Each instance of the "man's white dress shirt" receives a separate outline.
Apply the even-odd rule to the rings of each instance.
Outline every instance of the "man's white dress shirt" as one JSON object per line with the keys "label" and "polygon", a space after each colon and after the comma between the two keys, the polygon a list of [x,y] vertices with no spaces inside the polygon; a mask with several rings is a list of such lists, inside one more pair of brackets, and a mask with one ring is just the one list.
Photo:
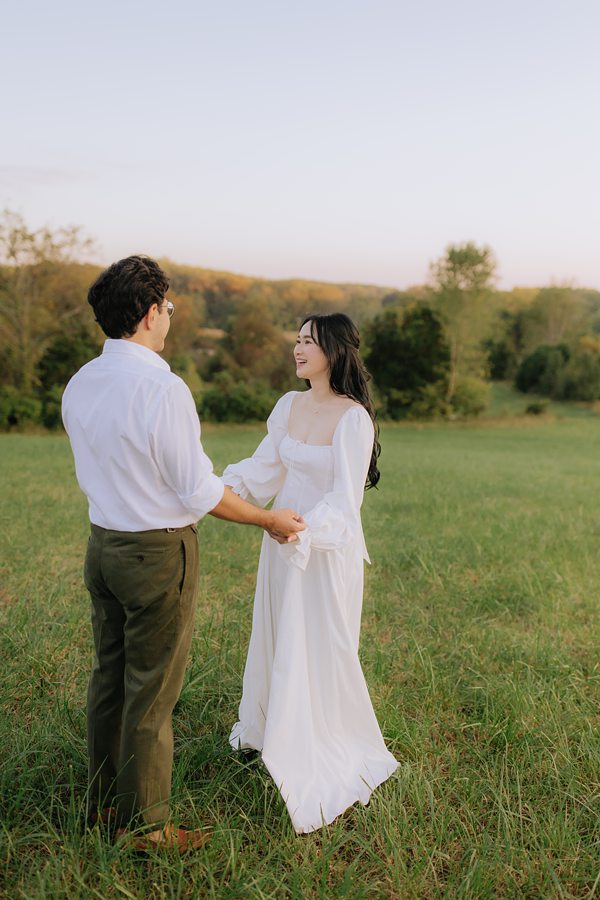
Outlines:
{"label": "man's white dress shirt", "polygon": [[107,339],[102,354],[82,367],[66,386],[62,403],[63,421],[71,442],[78,482],[89,501],[89,515],[91,522],[107,529],[130,532],[190,525],[201,518],[218,504],[224,493],[223,482],[213,474],[212,463],[203,450],[200,438],[200,425],[192,395],[186,385],[157,353],[132,341]]}

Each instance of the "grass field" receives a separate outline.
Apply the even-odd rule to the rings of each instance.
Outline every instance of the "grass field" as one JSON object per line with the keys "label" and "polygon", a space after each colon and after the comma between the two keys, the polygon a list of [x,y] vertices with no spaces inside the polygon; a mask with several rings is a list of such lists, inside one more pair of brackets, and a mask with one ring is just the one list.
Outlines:
{"label": "grass field", "polygon": [[[221,898],[387,897],[400,898],[600,898],[600,419],[583,416],[559,421],[521,421],[513,425],[390,427],[383,430],[382,487],[368,494],[364,509],[365,534],[373,563],[367,574],[360,655],[384,736],[401,763],[400,772],[375,793],[368,808],[355,807],[333,825],[307,837],[295,837],[279,795],[257,760],[246,761],[228,749],[227,738],[239,699],[260,533],[208,519],[200,527],[202,570],[197,627],[186,682],[176,713],[175,809],[189,825],[212,825],[215,835],[205,851],[181,859],[160,853],[143,860],[116,850],[100,832],[80,829],[85,803],[84,693],[90,658],[88,603],[80,577],[87,530],[85,501],[76,487],[68,442],[61,436],[1,435],[0,707],[0,843],[1,889],[7,897],[90,898],[216,897]],[[254,448],[259,428],[206,429],[204,441],[217,469]]]}

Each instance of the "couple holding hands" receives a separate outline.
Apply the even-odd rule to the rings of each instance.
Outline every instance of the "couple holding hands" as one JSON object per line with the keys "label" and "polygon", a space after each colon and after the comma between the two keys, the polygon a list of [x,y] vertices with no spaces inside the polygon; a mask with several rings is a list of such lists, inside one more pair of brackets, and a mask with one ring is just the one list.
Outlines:
{"label": "couple holding hands", "polygon": [[185,851],[205,844],[210,832],[175,827],[169,818],[173,750],[172,713],[181,689],[194,625],[199,559],[196,522],[207,515],[264,529],[239,718],[228,739],[234,749],[259,751],[285,802],[297,833],[307,833],[331,822],[355,802],[367,803],[374,788],[388,778],[399,765],[383,742],[358,658],[364,560],[368,560],[359,513],[365,488],[377,484],[379,445],[356,326],[343,314],[309,316],[301,326],[294,350],[296,373],[311,389],[286,393],[277,403],[267,421],[267,434],[251,457],[228,466],[220,479],[202,448],[197,411],[188,388],[161,357],[175,306],[166,297],[169,281],[157,262],[135,255],[109,266],[90,288],[88,300],[107,339],[101,355],[85,365],[70,381],[63,395],[63,421],[72,446],[78,483],[88,499],[91,530],[85,561],[85,582],[91,598],[94,657],[87,702],[90,821],[111,821],[124,841],[142,851],[159,845]]}

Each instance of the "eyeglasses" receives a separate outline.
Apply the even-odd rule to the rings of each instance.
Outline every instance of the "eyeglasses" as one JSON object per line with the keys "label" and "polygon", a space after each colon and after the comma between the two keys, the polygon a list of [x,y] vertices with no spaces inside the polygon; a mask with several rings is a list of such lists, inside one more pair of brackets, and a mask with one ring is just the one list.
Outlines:
{"label": "eyeglasses", "polygon": [[167,300],[166,303],[166,310],[169,317],[170,318],[172,317],[174,312],[175,308],[174,304],[171,301]]}

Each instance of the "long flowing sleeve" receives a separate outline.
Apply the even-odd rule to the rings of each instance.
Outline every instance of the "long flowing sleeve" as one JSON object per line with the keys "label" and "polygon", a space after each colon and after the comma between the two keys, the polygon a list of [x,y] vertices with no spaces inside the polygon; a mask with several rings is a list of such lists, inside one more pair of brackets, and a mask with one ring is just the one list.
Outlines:
{"label": "long flowing sleeve", "polygon": [[336,429],[333,440],[333,488],[311,510],[303,515],[307,528],[298,534],[298,541],[280,546],[279,550],[289,563],[303,570],[307,567],[312,550],[329,551],[344,547],[359,535],[364,559],[369,560],[363,538],[360,511],[364,494],[364,489],[373,447],[374,433],[373,423],[365,409],[358,406],[350,409],[342,417]]}
{"label": "long flowing sleeve", "polygon": [[263,508],[280,491],[285,479],[286,471],[279,454],[279,448],[281,441],[286,434],[290,408],[295,392],[289,392],[278,400],[267,421],[267,434],[261,442],[252,456],[234,464],[228,465],[224,471],[222,481],[241,497]]}

